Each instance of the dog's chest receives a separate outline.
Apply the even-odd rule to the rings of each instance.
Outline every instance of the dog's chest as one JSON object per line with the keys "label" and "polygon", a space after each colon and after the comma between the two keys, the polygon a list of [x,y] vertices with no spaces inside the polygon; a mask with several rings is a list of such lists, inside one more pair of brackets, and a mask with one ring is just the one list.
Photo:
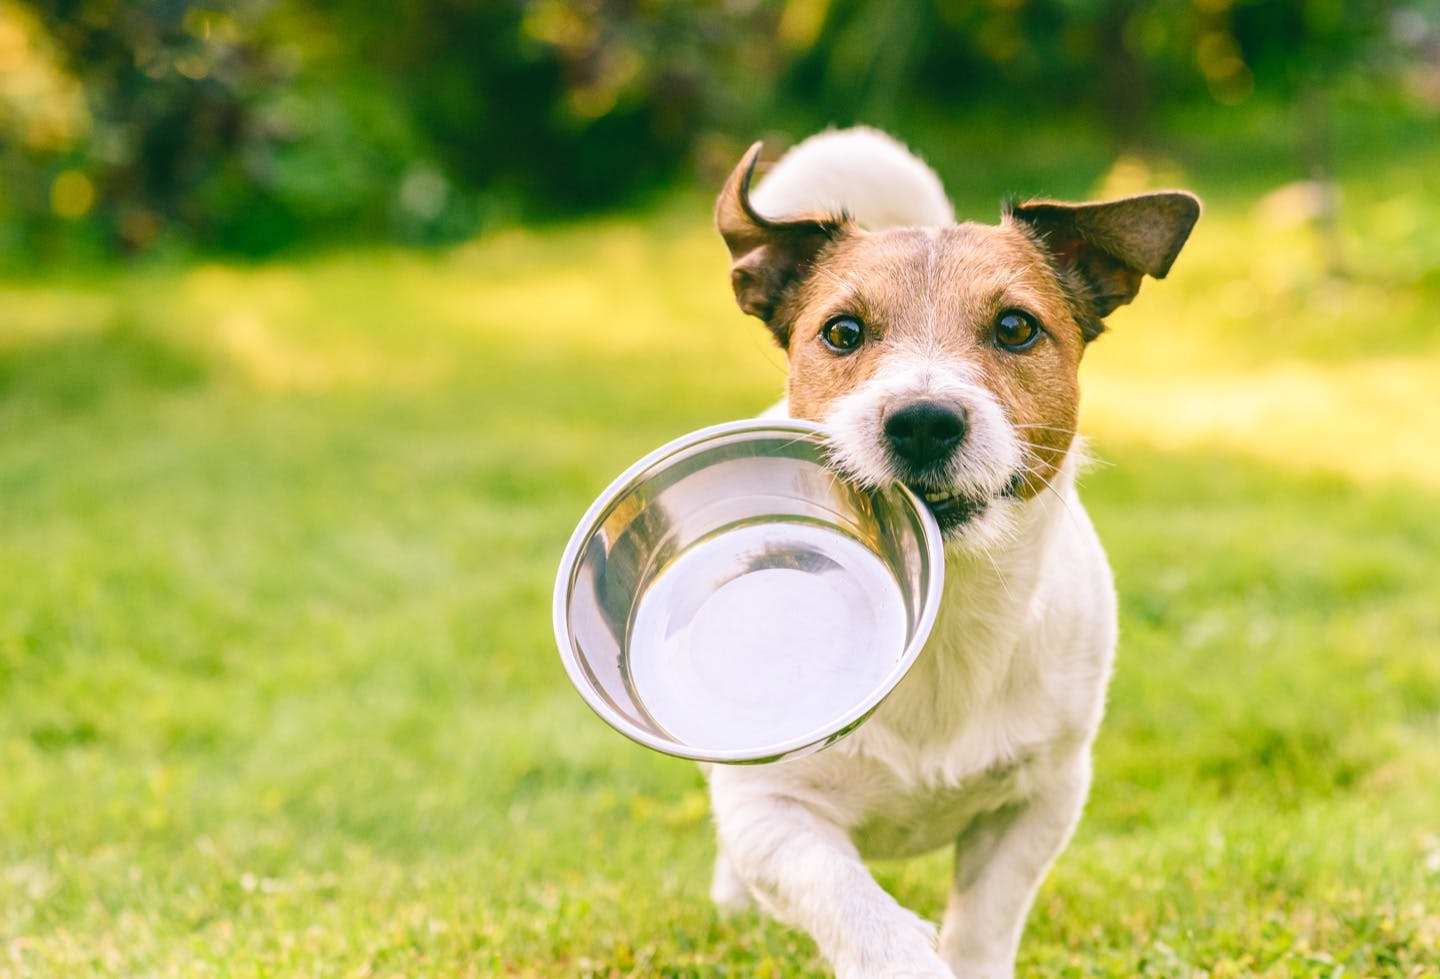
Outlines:
{"label": "dog's chest", "polygon": [[892,796],[851,829],[851,838],[865,858],[889,858],[913,856],[948,845],[978,816],[991,812],[1017,800],[1025,794],[1029,763],[1021,762],[996,766],[954,785],[931,786]]}

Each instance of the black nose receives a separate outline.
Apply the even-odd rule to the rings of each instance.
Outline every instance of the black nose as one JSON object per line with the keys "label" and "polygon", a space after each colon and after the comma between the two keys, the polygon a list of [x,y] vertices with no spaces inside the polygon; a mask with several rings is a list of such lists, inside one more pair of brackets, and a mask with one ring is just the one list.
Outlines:
{"label": "black nose", "polygon": [[963,439],[966,429],[966,416],[963,408],[954,409],[931,402],[918,402],[906,406],[890,414],[884,422],[884,432],[893,450],[900,459],[915,467],[928,467],[947,460]]}

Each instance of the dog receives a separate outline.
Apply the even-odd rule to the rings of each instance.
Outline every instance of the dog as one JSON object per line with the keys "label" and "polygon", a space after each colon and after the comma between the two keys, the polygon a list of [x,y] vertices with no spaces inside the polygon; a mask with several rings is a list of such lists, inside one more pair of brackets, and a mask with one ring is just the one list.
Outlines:
{"label": "dog", "polygon": [[[926,501],[946,541],[946,579],[937,622],[915,666],[867,721],[845,739],[817,753],[764,765],[706,767],[718,847],[711,897],[723,911],[758,903],[781,921],[806,931],[839,977],[1011,977],[1026,916],[1041,882],[1078,822],[1091,782],[1091,745],[1101,721],[1116,637],[1116,599],[1107,558],[1074,488],[1085,450],[1077,432],[1079,363],[1110,312],[1135,298],[1143,276],[1165,278],[1201,212],[1197,198],[1177,190],[1080,205],[1040,200],[1005,205],[999,225],[957,223],[937,176],[905,147],[879,131],[864,128],[822,133],[793,148],[751,193],[760,143],[746,153],[719,195],[715,221],[731,256],[731,284],[741,310],[762,320],[788,358],[787,398],[772,413],[822,422],[837,471],[863,486],[905,483]],[[916,855],[954,844],[955,870],[940,928],[905,909],[872,878],[863,860]]]}

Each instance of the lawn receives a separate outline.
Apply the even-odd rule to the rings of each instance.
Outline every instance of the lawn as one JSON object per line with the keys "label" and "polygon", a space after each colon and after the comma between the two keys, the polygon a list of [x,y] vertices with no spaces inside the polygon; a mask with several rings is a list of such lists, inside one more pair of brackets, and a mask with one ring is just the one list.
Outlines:
{"label": "lawn", "polygon": [[[0,284],[0,975],[793,976],[821,969],[809,939],[753,915],[721,921],[705,900],[713,848],[697,769],[633,746],[593,717],[566,683],[549,630],[550,585],[564,540],[593,494],[637,455],[682,431],[760,410],[782,384],[783,360],[734,308],[704,198],[684,196],[637,216],[497,234],[429,254],[364,248],[252,265],[212,262],[44,275]],[[1148,284],[1086,358],[1086,427],[1102,462],[1084,477],[1084,494],[1112,556],[1122,597],[1122,641],[1091,801],[1080,831],[1043,888],[1021,952],[1021,973],[1048,976],[1440,976],[1440,354],[1440,195],[1424,180],[1440,166],[1433,140],[1366,157],[1364,140],[1342,158],[1349,278],[1323,277],[1309,235],[1257,177],[1207,171],[1204,153],[1081,168],[1058,193],[1185,180],[1210,207],[1169,282]],[[875,868],[904,903],[938,917],[949,860],[942,855]],[[960,202],[962,213],[993,217],[989,183],[976,178]]]}

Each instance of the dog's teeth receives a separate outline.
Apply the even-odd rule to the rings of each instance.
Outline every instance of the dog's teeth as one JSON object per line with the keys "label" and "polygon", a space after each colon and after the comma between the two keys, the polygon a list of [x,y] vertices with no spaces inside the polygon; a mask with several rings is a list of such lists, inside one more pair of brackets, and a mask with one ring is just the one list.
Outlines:
{"label": "dog's teeth", "polygon": [[925,493],[924,497],[927,502],[936,503],[950,498],[953,494],[949,492],[935,492],[931,493]]}

